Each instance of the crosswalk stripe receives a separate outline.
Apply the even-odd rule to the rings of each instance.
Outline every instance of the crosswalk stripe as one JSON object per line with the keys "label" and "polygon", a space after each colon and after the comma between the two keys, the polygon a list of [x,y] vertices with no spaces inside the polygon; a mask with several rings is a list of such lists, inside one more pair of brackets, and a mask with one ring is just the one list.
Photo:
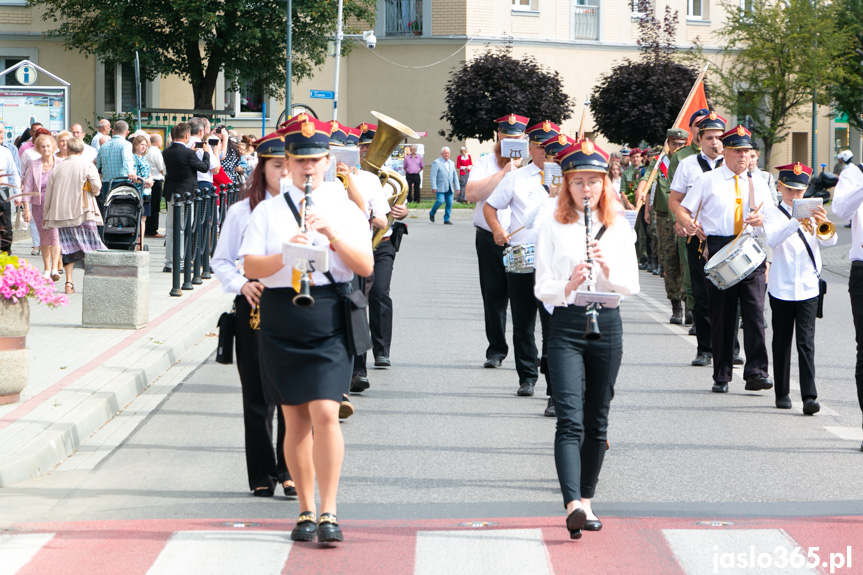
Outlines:
{"label": "crosswalk stripe", "polygon": [[417,531],[414,575],[450,575],[454,573],[493,573],[497,575],[523,575],[527,573],[534,575],[552,575],[552,569],[541,529],[503,529],[475,531],[462,530],[456,531]]}
{"label": "crosswalk stripe", "polygon": [[13,575],[26,565],[41,548],[53,539],[54,533],[41,533],[39,534],[22,534],[0,535],[0,575]]}
{"label": "crosswalk stripe", "polygon": [[283,570],[291,549],[292,543],[287,532],[269,531],[249,531],[237,532],[215,531],[189,531],[175,533],[167,543],[150,569],[147,575],[185,575],[191,573],[205,573],[209,575],[233,575],[237,573],[253,573],[257,575],[278,574]]}
{"label": "crosswalk stripe", "polygon": [[858,427],[824,426],[824,429],[829,432],[844,440],[855,441],[859,441],[863,440],[863,429]]}
{"label": "crosswalk stripe", "polygon": [[[781,529],[731,529],[727,530],[707,529],[664,529],[663,533],[670,547],[684,571],[689,575],[713,574],[736,575],[782,575],[790,573],[799,574],[815,574],[819,571],[806,566],[806,549],[800,550],[797,542]],[[792,557],[796,553],[801,554],[800,558]]]}

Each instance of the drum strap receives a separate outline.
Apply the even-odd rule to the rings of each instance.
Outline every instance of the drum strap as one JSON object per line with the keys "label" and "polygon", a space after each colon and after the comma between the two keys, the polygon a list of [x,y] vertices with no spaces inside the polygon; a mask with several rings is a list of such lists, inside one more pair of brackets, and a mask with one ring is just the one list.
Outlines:
{"label": "drum strap", "polygon": [[[815,273],[819,280],[821,279],[820,273],[819,273],[813,251],[812,250],[802,231],[798,228],[797,233],[804,245],[812,262],[815,269]],[[784,207],[780,204],[778,207],[788,219],[792,219],[792,216],[786,211]]]}

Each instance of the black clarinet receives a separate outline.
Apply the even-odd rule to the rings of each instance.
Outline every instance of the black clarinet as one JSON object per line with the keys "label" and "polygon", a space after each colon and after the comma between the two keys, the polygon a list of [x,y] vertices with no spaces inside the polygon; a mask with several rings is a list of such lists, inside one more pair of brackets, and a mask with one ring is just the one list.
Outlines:
{"label": "black clarinet", "polygon": [[[298,307],[310,307],[314,305],[315,301],[310,292],[310,280],[309,263],[305,264],[300,281],[300,289],[291,302]],[[301,220],[300,233],[307,233],[306,215],[312,199],[312,176],[307,174],[304,189],[304,199],[301,214]]]}
{"label": "black clarinet", "polygon": [[[593,272],[593,263],[592,252],[589,244],[592,239],[592,226],[590,200],[588,196],[584,200],[584,208],[585,226],[586,234],[585,243],[586,254],[585,261],[588,265],[587,276],[585,283],[587,291],[595,291],[595,280]],[[595,303],[588,303],[586,307],[586,316],[587,320],[584,338],[589,341],[595,341],[603,338],[598,326],[598,311]]]}

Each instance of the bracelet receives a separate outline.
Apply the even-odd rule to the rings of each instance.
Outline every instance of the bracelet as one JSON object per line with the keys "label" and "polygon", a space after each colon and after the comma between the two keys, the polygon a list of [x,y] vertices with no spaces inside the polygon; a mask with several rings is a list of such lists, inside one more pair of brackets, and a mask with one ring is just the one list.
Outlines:
{"label": "bracelet", "polygon": [[335,244],[339,242],[341,238],[337,235],[335,236],[329,240],[330,245],[330,249],[334,252],[336,251],[335,246]]}

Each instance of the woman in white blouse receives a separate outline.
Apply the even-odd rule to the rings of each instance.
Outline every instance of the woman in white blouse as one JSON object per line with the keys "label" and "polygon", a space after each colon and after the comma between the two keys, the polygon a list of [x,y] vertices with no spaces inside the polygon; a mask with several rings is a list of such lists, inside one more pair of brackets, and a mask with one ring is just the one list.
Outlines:
{"label": "woman in white blouse", "polygon": [[[329,150],[330,125],[301,113],[279,133],[284,136],[291,183],[284,194],[258,205],[253,213],[240,250],[246,272],[251,277],[259,278],[264,287],[260,300],[260,354],[262,382],[267,395],[282,407],[287,427],[285,445],[286,458],[298,491],[301,512],[291,540],[329,542],[344,540],[336,516],[336,496],[344,452],[344,443],[339,423],[340,403],[350,384],[353,360],[348,350],[345,305],[340,293],[356,274],[366,277],[374,271],[370,229],[365,215],[347,196],[339,183],[322,181],[330,165]],[[294,267],[283,264],[283,250],[286,243],[317,245],[328,249],[328,272],[315,270],[310,275],[314,305],[300,308],[292,303],[299,290],[299,276]],[[307,176],[312,177],[312,204],[304,210],[304,186]],[[315,485],[316,479],[321,501],[321,516],[316,525]],[[300,233],[301,214],[305,214],[306,233]]]}
{"label": "woman in white blouse", "polygon": [[[549,334],[549,367],[554,384],[553,395],[558,419],[555,440],[555,460],[567,515],[566,524],[572,539],[580,539],[583,530],[598,531],[603,526],[591,509],[591,503],[607,446],[606,438],[609,406],[622,355],[622,327],[619,308],[598,309],[598,325],[603,339],[585,340],[586,308],[574,305],[576,292],[588,289],[585,283],[591,272],[598,292],[614,292],[626,296],[639,292],[638,270],[634,244],[635,236],[625,218],[618,213],[615,194],[606,175],[608,168],[608,155],[587,139],[564,149],[556,158],[564,173],[565,187],[559,196],[555,213],[542,224],[536,245],[536,298],[554,307]],[[587,197],[590,201],[593,234],[589,244],[593,260],[592,268],[585,260],[587,241],[584,220],[584,201]]]}
{"label": "woman in white blouse", "polygon": [[296,496],[297,492],[287,467],[284,454],[285,420],[279,409],[276,447],[274,451],[272,432],[275,403],[266,397],[261,381],[259,358],[258,331],[250,328],[250,317],[253,309],[258,305],[263,287],[259,281],[246,277],[236,265],[240,248],[253,211],[258,204],[280,194],[280,181],[287,176],[287,162],[284,143],[280,134],[275,133],[258,140],[258,151],[262,159],[256,168],[248,185],[243,189],[244,199],[231,206],[224,221],[211,264],[226,293],[237,294],[235,300],[235,344],[238,369],[242,386],[246,460],[249,488],[256,497],[273,497],[276,481],[282,484],[285,495]]}

